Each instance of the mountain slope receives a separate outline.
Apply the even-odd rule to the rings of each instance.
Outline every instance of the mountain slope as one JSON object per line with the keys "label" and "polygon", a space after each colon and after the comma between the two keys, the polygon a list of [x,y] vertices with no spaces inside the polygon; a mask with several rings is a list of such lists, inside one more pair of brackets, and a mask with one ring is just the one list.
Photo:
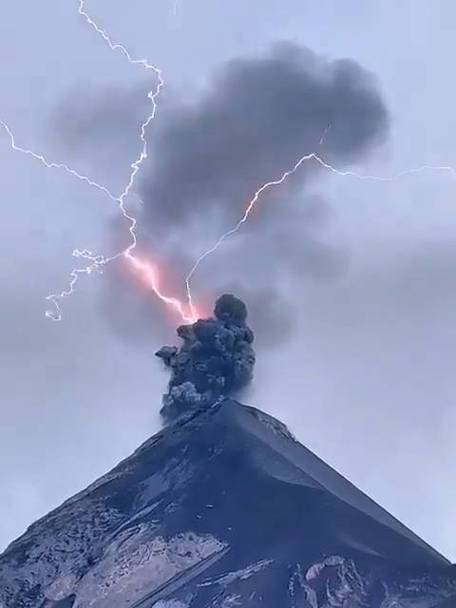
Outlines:
{"label": "mountain slope", "polygon": [[7,608],[193,608],[243,606],[273,608],[412,608],[432,608],[456,593],[456,573],[447,560],[294,439],[283,424],[256,409],[225,399],[165,428],[104,477],[36,523],[0,556],[0,599]]}

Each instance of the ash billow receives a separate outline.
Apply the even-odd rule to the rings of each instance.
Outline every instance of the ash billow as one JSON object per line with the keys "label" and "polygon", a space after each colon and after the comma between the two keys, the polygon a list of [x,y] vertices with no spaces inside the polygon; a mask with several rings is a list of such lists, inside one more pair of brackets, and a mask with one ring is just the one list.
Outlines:
{"label": "ash billow", "polygon": [[163,406],[161,412],[165,419],[171,421],[185,413],[207,407],[215,403],[219,398],[227,396],[245,387],[252,379],[255,360],[255,354],[252,346],[254,334],[247,324],[247,309],[243,301],[230,294],[224,294],[216,301],[213,318],[199,320],[191,325],[182,325],[177,330],[177,334],[183,341],[182,347],[164,346],[156,354],[171,370],[172,375],[169,384],[168,391],[163,397]]}

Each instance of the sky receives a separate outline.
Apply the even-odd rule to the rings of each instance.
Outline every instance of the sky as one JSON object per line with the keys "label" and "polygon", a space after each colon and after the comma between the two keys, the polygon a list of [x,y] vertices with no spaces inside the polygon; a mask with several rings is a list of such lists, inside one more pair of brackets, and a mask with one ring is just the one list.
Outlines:
{"label": "sky", "polygon": [[[299,439],[448,557],[456,560],[454,461],[456,457],[453,363],[456,355],[456,250],[455,175],[449,170],[424,170],[390,181],[362,180],[319,172],[302,190],[291,191],[294,207],[268,197],[249,228],[208,261],[193,287],[208,302],[220,287],[250,285],[251,323],[257,333],[257,366],[255,380],[244,399],[282,419]],[[154,357],[154,351],[172,337],[177,320],[164,313],[151,294],[137,294],[133,285],[108,272],[81,278],[75,294],[63,303],[63,319],[57,323],[45,318],[46,294],[64,289],[73,265],[72,250],[77,247],[109,252],[125,238],[117,209],[109,198],[66,174],[11,150],[7,135],[0,133],[3,214],[0,263],[2,277],[0,375],[3,396],[0,414],[0,548],[22,533],[28,525],[115,465],[160,427],[159,408],[167,377]],[[181,100],[204,98],[204,91],[232,58],[266,58],[277,41],[303,46],[327,61],[349,58],[370,72],[390,118],[384,139],[354,158],[349,168],[363,175],[390,176],[425,165],[456,167],[455,90],[452,80],[456,5],[450,0],[353,1],[261,0],[222,2],[218,0],[138,0],[128,3],[91,0],[85,8],[111,36],[161,69],[165,83],[150,141],[157,159],[167,124],[172,124]],[[148,110],[143,98],[150,85],[142,70],[111,51],[78,14],[76,1],[31,3],[20,0],[9,5],[0,25],[0,53],[3,77],[0,116],[15,133],[17,144],[71,166],[118,191],[128,177],[129,165],[138,151],[138,127]],[[190,227],[190,245],[179,251],[180,232],[146,214],[137,200],[138,215],[148,219],[154,239],[171,240],[170,286],[182,289],[182,271],[195,251],[206,247],[208,224],[197,216]],[[273,253],[278,247],[271,225],[291,230],[289,241],[319,245],[291,258],[301,272],[289,272],[283,281]],[[147,194],[147,179],[138,193]]]}

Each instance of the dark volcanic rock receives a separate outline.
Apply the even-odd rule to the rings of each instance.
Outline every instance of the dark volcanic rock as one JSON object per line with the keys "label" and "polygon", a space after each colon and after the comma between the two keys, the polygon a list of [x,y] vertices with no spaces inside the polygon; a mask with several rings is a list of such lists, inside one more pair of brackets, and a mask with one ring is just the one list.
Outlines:
{"label": "dark volcanic rock", "polygon": [[281,423],[261,412],[226,399],[164,429],[104,477],[35,524],[0,556],[0,604],[7,608],[224,608],[239,606],[257,608],[455,608],[456,573],[453,567],[439,554],[295,440]]}

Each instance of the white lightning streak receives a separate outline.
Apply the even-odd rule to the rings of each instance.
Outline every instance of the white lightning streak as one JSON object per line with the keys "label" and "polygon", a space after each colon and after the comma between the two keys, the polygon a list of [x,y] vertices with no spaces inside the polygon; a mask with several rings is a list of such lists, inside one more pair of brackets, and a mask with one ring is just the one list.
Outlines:
{"label": "white lightning streak", "polygon": [[[158,80],[156,86],[148,92],[147,96],[152,105],[152,110],[140,127],[140,139],[142,146],[139,156],[130,165],[131,171],[124,189],[119,196],[114,197],[108,190],[102,187],[118,205],[120,212],[129,224],[129,230],[131,241],[127,248],[109,257],[94,254],[87,250],[74,250],[73,255],[87,260],[91,263],[84,268],[76,268],[71,271],[69,284],[67,288],[58,293],[48,295],[46,299],[54,305],[55,311],[46,311],[46,316],[54,320],[61,320],[62,316],[59,301],[75,292],[75,288],[81,274],[90,274],[94,271],[102,272],[103,266],[123,256],[131,262],[141,263],[131,255],[137,244],[136,228],[137,224],[136,218],[128,213],[125,206],[127,198],[133,188],[136,177],[143,163],[148,157],[148,149],[146,137],[147,128],[156,116],[157,106],[157,98],[164,84],[161,70],[146,59],[135,59],[125,46],[112,40],[105,30],[100,27],[90,16],[85,9],[85,0],[79,0],[78,12],[85,20],[106,43],[113,52],[117,51],[121,53],[131,65],[139,65],[147,71],[152,71]],[[159,298],[168,303],[167,298],[159,291],[155,280],[151,280],[151,287]]]}
{"label": "white lightning streak", "polygon": [[[314,152],[303,156],[298,160],[292,168],[284,172],[278,179],[264,183],[254,194],[248,203],[242,216],[234,226],[219,237],[215,244],[201,254],[196,260],[189,272],[185,280],[188,304],[191,312],[194,313],[194,308],[191,287],[191,282],[192,278],[202,262],[210,255],[217,251],[225,240],[239,231],[242,225],[246,223],[251,213],[263,192],[271,188],[282,185],[291,175],[297,172],[303,163],[307,161],[314,161],[326,170],[341,177],[352,177],[360,180],[364,180],[384,182],[393,182],[405,176],[428,171],[448,172],[456,177],[456,168],[449,166],[443,166],[423,165],[419,167],[402,171],[394,175],[386,176],[380,176],[360,173],[349,170],[342,171],[329,164]],[[328,127],[319,143],[323,143],[324,137],[330,128]]]}
{"label": "white lightning streak", "polygon": [[149,285],[159,298],[179,312],[184,320],[191,320],[185,314],[181,304],[176,299],[163,295],[158,286],[158,282],[153,269],[146,273],[147,264],[134,257],[132,253],[137,244],[136,228],[138,220],[126,210],[126,201],[133,188],[136,177],[143,163],[148,157],[148,149],[146,137],[147,128],[156,116],[157,106],[157,98],[164,84],[161,70],[146,59],[135,59],[125,46],[116,42],[90,17],[85,8],[85,0],[78,0],[78,12],[95,31],[107,44],[111,50],[121,52],[131,65],[138,65],[147,71],[152,71],[157,80],[156,86],[148,92],[147,96],[152,105],[152,110],[140,127],[141,150],[139,155],[130,165],[131,170],[125,187],[119,195],[115,195],[104,185],[98,183],[63,163],[58,163],[47,160],[43,155],[17,145],[13,134],[8,124],[0,120],[0,124],[4,129],[9,137],[12,149],[32,157],[41,162],[47,169],[60,169],[104,193],[117,204],[122,216],[128,221],[131,240],[127,248],[111,256],[96,255],[87,249],[73,251],[73,256],[87,260],[89,264],[82,268],[74,268],[70,273],[70,279],[67,287],[60,292],[48,295],[46,300],[54,305],[54,311],[48,309],[45,313],[48,318],[59,322],[62,317],[60,301],[74,293],[79,277],[83,274],[90,274],[95,271],[102,272],[105,265],[121,257],[128,259],[136,269],[144,271],[149,279]]}
{"label": "white lightning streak", "polygon": [[26,155],[30,156],[39,161],[48,169],[60,169],[93,187],[98,189],[108,195],[111,200],[117,201],[118,197],[111,193],[108,188],[92,180],[86,176],[69,167],[65,164],[61,163],[52,162],[46,159],[43,155],[36,153],[30,149],[26,149],[17,145],[13,134],[8,124],[1,120],[0,119],[0,124],[9,136],[11,147],[14,151],[20,152]]}
{"label": "white lightning streak", "polygon": [[215,243],[214,245],[200,255],[196,260],[193,266],[190,270],[185,280],[188,301],[191,312],[194,310],[191,288],[191,279],[201,263],[210,255],[216,251],[221,246],[224,241],[238,231],[247,220],[251,212],[262,193],[268,189],[281,184],[291,175],[296,172],[305,161],[311,159],[313,155],[309,154],[304,156],[295,164],[293,168],[283,173],[279,179],[267,182],[260,187],[255,193],[253,197],[249,202],[240,220],[236,223],[234,227],[222,234]]}
{"label": "white lightning streak", "polygon": [[[129,179],[120,195],[115,195],[105,186],[80,173],[63,163],[51,162],[42,155],[17,145],[13,133],[7,124],[0,120],[0,124],[4,129],[9,137],[12,149],[32,157],[41,162],[47,169],[60,169],[104,193],[117,204],[122,215],[129,225],[130,243],[124,250],[108,257],[94,254],[88,249],[74,249],[73,256],[88,261],[88,266],[81,268],[76,268],[71,271],[67,288],[58,293],[48,295],[46,299],[54,305],[54,311],[46,311],[46,316],[57,321],[62,318],[60,301],[74,293],[79,277],[83,274],[90,274],[96,271],[102,272],[105,265],[122,257],[128,260],[133,268],[141,272],[155,294],[166,304],[177,311],[186,322],[193,322],[198,316],[192,300],[191,281],[200,264],[220,247],[225,240],[237,232],[248,219],[257,202],[266,190],[281,185],[307,161],[313,162],[329,172],[342,177],[351,177],[361,180],[384,182],[393,182],[405,176],[425,172],[446,172],[456,176],[456,168],[449,166],[426,165],[402,171],[392,176],[381,176],[359,173],[349,170],[342,171],[331,165],[314,152],[301,157],[292,168],[286,171],[277,179],[265,183],[255,193],[248,203],[243,215],[234,226],[219,237],[214,245],[200,255],[190,270],[185,280],[189,310],[188,314],[180,301],[165,295],[159,288],[157,268],[134,256],[133,251],[137,245],[137,237],[136,233],[137,219],[126,210],[126,201],[134,186],[137,175],[148,156],[148,149],[146,137],[147,128],[156,116],[158,97],[164,84],[161,70],[146,59],[135,59],[125,46],[114,41],[88,14],[85,7],[85,0],[78,0],[78,13],[95,32],[100,36],[113,52],[120,52],[131,65],[138,65],[147,71],[153,72],[157,82],[156,86],[148,92],[147,97],[153,106],[150,113],[140,127],[141,150],[138,157],[130,165]],[[328,125],[320,140],[321,147],[332,125]]]}
{"label": "white lightning streak", "polygon": [[[124,45],[114,42],[108,34],[96,23],[92,19],[85,10],[85,0],[79,0],[79,5],[78,12],[95,31],[102,37],[112,51],[118,51],[122,53],[131,65],[140,65],[147,71],[152,70],[157,78],[157,83],[156,87],[148,92],[147,96],[152,104],[152,111],[147,118],[142,124],[140,130],[140,139],[142,143],[142,149],[140,155],[131,165],[131,174],[126,186],[119,198],[121,202],[121,210],[128,221],[133,222],[132,218],[125,213],[124,205],[125,200],[134,184],[135,178],[142,164],[148,157],[148,150],[146,138],[146,131],[149,125],[154,119],[156,115],[157,107],[156,100],[162,89],[164,82],[161,69],[149,63],[147,59],[134,59],[130,53]],[[136,245],[136,240],[135,238],[130,249]]]}

